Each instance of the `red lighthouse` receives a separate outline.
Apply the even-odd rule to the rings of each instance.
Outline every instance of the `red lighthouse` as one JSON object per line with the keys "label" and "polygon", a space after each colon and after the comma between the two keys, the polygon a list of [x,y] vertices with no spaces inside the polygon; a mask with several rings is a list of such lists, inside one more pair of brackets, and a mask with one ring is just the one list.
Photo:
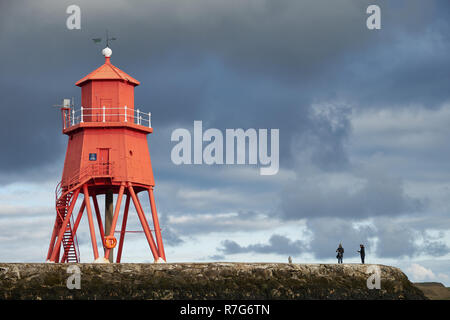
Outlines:
{"label": "red lighthouse", "polygon": [[[155,262],[162,262],[166,260],[156,208],[153,189],[155,185],[146,135],[153,132],[150,113],[145,113],[134,107],[134,88],[141,83],[110,63],[112,51],[108,46],[102,52],[105,57],[105,63],[76,83],[81,89],[81,108],[77,110],[72,106],[62,108],[63,133],[69,136],[62,178],[56,189],[56,218],[47,255],[47,262],[79,262],[80,258],[76,233],[81,219],[86,212],[89,226],[94,258],[96,262],[113,261],[113,250],[118,244],[116,263],[121,261],[122,252],[130,203],[134,205]],[[139,198],[140,193],[149,197],[152,218],[154,229],[154,237]],[[119,241],[114,237],[124,195],[126,195]],[[97,198],[98,195],[105,195],[105,221],[102,220]],[[97,226],[104,250],[99,252],[96,235]],[[114,194],[117,194],[115,207],[113,203]],[[83,200],[76,203],[82,194]]]}

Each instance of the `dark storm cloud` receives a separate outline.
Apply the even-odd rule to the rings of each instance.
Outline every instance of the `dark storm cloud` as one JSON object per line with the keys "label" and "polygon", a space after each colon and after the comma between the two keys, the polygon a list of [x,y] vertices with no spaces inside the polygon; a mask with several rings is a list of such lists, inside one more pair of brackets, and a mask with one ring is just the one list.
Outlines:
{"label": "dark storm cloud", "polygon": [[440,256],[444,256],[449,253],[450,253],[450,247],[445,243],[441,241],[431,241],[427,240],[424,244],[421,249],[423,253],[429,255],[438,257]]}
{"label": "dark storm cloud", "polygon": [[[356,76],[350,82],[356,84],[374,69],[370,61],[370,49],[392,44],[395,39],[394,31],[383,31],[385,38],[369,33],[365,27],[365,10],[370,1],[291,1],[207,1],[203,1],[96,2],[82,1],[78,3],[82,11],[82,30],[69,32],[65,27],[67,1],[43,1],[39,2],[15,1],[2,11],[2,29],[0,33],[2,70],[1,81],[2,111],[13,105],[8,111],[8,117],[2,119],[1,146],[7,156],[1,159],[2,170],[18,170],[32,165],[35,169],[45,163],[55,161],[55,154],[63,154],[65,141],[59,136],[59,113],[48,106],[59,102],[61,98],[75,96],[79,102],[79,89],[73,86],[74,82],[101,64],[100,47],[90,42],[91,38],[101,36],[107,27],[119,39],[113,43],[113,62],[143,82],[143,86],[136,89],[137,104],[143,104],[152,111],[160,125],[190,123],[195,119],[209,120],[215,127],[279,127],[287,140],[315,126],[307,117],[312,99],[333,97],[353,90],[340,84],[348,82],[346,71],[353,70],[353,64],[346,63],[346,57],[360,58],[358,52],[368,55],[365,63],[357,66]],[[414,10],[407,14],[400,7],[380,2],[387,7],[386,24],[392,30],[417,34],[424,37],[424,27],[406,28],[401,26],[412,24],[414,16],[420,13],[422,27],[431,21],[433,4],[425,6],[415,2]],[[435,72],[428,72],[431,68],[412,49],[410,59],[425,76],[430,87],[438,80]],[[329,151],[315,156],[323,165],[341,143],[338,135],[335,141],[329,141]],[[368,88],[377,88],[384,74],[379,74],[354,94],[353,99],[358,100],[358,92]],[[288,164],[292,156],[284,142],[281,146],[282,163]],[[382,57],[385,69],[389,70],[390,55],[388,50]],[[436,26],[436,33],[445,33],[447,26],[442,22]],[[33,160],[20,154],[19,148],[33,154]],[[398,75],[410,64],[397,65]],[[449,64],[443,60],[439,60],[445,71]],[[386,89],[379,93],[387,99]],[[168,141],[168,136],[161,136],[162,141]],[[441,92],[433,92],[436,100]],[[345,161],[345,153],[338,162]],[[6,139],[11,134],[15,139]]]}
{"label": "dark storm cloud", "polygon": [[[172,228],[168,222],[167,215],[163,214],[159,214],[159,218],[161,229],[162,236],[164,239],[164,243],[169,246],[175,246],[180,245],[185,242],[180,238],[180,237],[178,232]],[[151,211],[146,211],[149,212]]]}
{"label": "dark storm cloud", "polygon": [[305,243],[299,240],[293,241],[286,237],[281,235],[274,234],[270,238],[268,244],[254,244],[246,246],[242,246],[234,241],[230,240],[226,240],[222,242],[223,247],[217,249],[224,254],[254,253],[270,254],[268,253],[283,254],[297,256],[305,252]]}
{"label": "dark storm cloud", "polygon": [[162,236],[164,239],[164,243],[166,246],[170,246],[172,247],[180,245],[184,243],[184,241],[180,238],[176,232],[174,232],[172,228],[166,226],[166,227],[162,232]]}
{"label": "dark storm cloud", "polygon": [[376,222],[378,242],[377,245],[377,254],[382,257],[399,258],[403,256],[413,256],[418,252],[418,247],[415,243],[415,241],[419,232],[413,229],[406,224],[396,220],[395,224],[393,220],[383,219]]}
{"label": "dark storm cloud", "polygon": [[324,104],[315,104],[308,110],[307,117],[309,126],[307,126],[303,132],[299,132],[293,137],[291,146],[294,158],[299,158],[304,155],[308,158],[307,161],[312,163],[323,171],[332,171],[348,169],[349,163],[347,152],[347,142],[352,130],[350,118],[351,108],[345,105],[333,104],[326,103]]}
{"label": "dark storm cloud", "polygon": [[419,230],[426,230],[428,229],[433,230],[437,230],[440,232],[450,229],[450,220],[448,217],[448,209],[441,209],[441,212],[433,212],[432,210],[430,216],[422,215],[408,222],[412,229],[413,228]]}
{"label": "dark storm cloud", "polygon": [[205,259],[217,261],[225,260],[225,256],[223,255],[212,255],[208,257]]}
{"label": "dark storm cloud", "polygon": [[286,192],[282,192],[282,205],[280,213],[281,217],[287,219],[315,218],[320,217],[343,217],[357,219],[361,219],[373,216],[393,216],[421,211],[425,204],[422,200],[411,197],[405,194],[401,180],[384,175],[380,172],[366,176],[364,185],[355,191],[355,186],[351,184],[340,188],[324,187],[320,181],[295,181],[287,185]]}
{"label": "dark storm cloud", "polygon": [[331,87],[338,92],[339,96],[353,102],[376,108],[383,104],[392,107],[410,105],[422,105],[435,108],[448,99],[448,85],[450,81],[450,65],[447,55],[450,49],[450,42],[445,34],[449,34],[450,28],[447,23],[429,27],[433,31],[429,30],[419,35],[404,35],[397,43],[387,47],[381,46],[373,49],[366,54],[362,53],[354,58],[353,63],[343,66],[341,72],[350,75],[344,83],[339,73],[330,75]]}
{"label": "dark storm cloud", "polygon": [[[47,91],[41,91],[14,85],[15,84],[3,84],[0,88],[0,95],[2,98],[2,116],[0,128],[0,132],[2,149],[2,155],[0,158],[0,169],[5,173],[14,173],[14,171],[26,172],[32,167],[37,168],[52,164],[57,160],[61,161],[64,139],[60,134],[59,119],[58,115],[59,111],[52,107],[53,102],[48,97],[52,95]],[[33,101],[45,101],[42,103]]]}

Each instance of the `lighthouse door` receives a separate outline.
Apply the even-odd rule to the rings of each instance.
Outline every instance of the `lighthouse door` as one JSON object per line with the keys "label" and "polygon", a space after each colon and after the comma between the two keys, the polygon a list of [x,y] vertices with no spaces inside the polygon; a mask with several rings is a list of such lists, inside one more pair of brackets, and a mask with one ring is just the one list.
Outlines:
{"label": "lighthouse door", "polygon": [[109,175],[110,173],[109,153],[109,149],[107,148],[100,148],[99,151],[99,157],[100,173],[103,175]]}
{"label": "lighthouse door", "polygon": [[114,121],[114,120],[111,115],[112,114],[114,114],[113,109],[111,109],[112,105],[112,99],[108,99],[102,98],[100,100],[100,113],[98,114],[99,118],[97,121],[102,122],[107,122]]}

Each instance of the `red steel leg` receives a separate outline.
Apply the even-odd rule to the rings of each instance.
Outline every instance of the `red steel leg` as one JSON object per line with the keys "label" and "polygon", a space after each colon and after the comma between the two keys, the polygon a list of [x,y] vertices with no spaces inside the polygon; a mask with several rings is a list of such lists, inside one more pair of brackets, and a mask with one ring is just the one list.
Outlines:
{"label": "red steel leg", "polygon": [[92,212],[90,204],[89,197],[88,189],[86,184],[83,185],[84,198],[86,206],[88,217],[89,226],[90,230],[92,246],[93,247],[94,259],[97,260],[98,258],[98,251],[95,233],[95,230],[93,221]]}
{"label": "red steel leg", "polygon": [[57,225],[58,215],[55,220],[55,224],[54,225],[51,239],[50,243],[46,260],[49,260],[51,256],[54,246],[58,230],[57,229]]}
{"label": "red steel leg", "polygon": [[60,253],[61,245],[56,251],[56,257],[54,261],[55,263],[59,263],[60,261],[59,262],[60,257]]}
{"label": "red steel leg", "polygon": [[149,198],[151,209],[154,227],[155,231],[155,235],[157,243],[160,258],[161,256],[164,261],[166,261],[161,233],[161,231],[157,214],[154,196],[153,191],[153,186],[148,189]]}
{"label": "red steel leg", "polygon": [[99,208],[97,199],[97,195],[93,195],[92,197],[97,220],[101,237],[101,239],[103,239],[105,235],[102,221]]}
{"label": "red steel leg", "polygon": [[[113,219],[111,225],[110,232],[109,236],[114,236],[115,229],[117,222],[120,209],[123,195],[125,186],[123,182],[120,187],[114,214],[113,217]],[[109,259],[109,256],[111,249],[107,248],[105,250],[105,259]]]}
{"label": "red steel leg", "polygon": [[[143,207],[137,194],[136,193],[136,198],[142,213],[142,216],[146,226],[148,226],[150,234],[152,235],[152,229],[150,228],[150,224],[149,224],[144,211],[143,208]],[[160,257],[159,252],[159,250],[156,243],[156,248],[158,252],[158,257]]]}
{"label": "red steel leg", "polygon": [[123,219],[121,228],[121,232],[120,237],[118,250],[117,254],[116,263],[120,263],[121,259],[122,252],[124,239],[125,235],[127,220],[128,216],[128,212],[130,203],[130,195],[127,195],[125,206]]}
{"label": "red steel leg", "polygon": [[152,235],[151,234],[150,229],[146,220],[138,199],[137,198],[131,183],[128,183],[128,189],[131,196],[137,212],[145,234],[147,239],[155,261],[157,261],[159,257],[157,249]]}
{"label": "red steel leg", "polygon": [[77,229],[82,217],[85,207],[85,202],[83,201],[79,210],[78,215],[74,224],[73,231],[73,235],[75,236]]}
{"label": "red steel leg", "polygon": [[50,261],[55,262],[56,256],[58,253],[58,261],[59,259],[59,250],[61,245],[62,239],[64,233],[71,216],[73,209],[81,189],[77,189],[73,195],[71,204],[70,205],[68,211],[59,231],[57,240],[51,256]]}

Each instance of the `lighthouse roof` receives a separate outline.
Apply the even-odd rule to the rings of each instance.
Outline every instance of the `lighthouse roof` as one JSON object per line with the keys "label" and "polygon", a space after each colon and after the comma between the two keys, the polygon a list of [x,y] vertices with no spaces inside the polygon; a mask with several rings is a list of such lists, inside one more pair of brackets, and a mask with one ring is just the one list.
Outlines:
{"label": "lighthouse roof", "polygon": [[82,86],[82,84],[88,81],[93,80],[120,80],[127,81],[137,86],[140,82],[110,63],[110,54],[105,54],[105,63],[101,66],[84,77],[75,83],[78,86]]}

